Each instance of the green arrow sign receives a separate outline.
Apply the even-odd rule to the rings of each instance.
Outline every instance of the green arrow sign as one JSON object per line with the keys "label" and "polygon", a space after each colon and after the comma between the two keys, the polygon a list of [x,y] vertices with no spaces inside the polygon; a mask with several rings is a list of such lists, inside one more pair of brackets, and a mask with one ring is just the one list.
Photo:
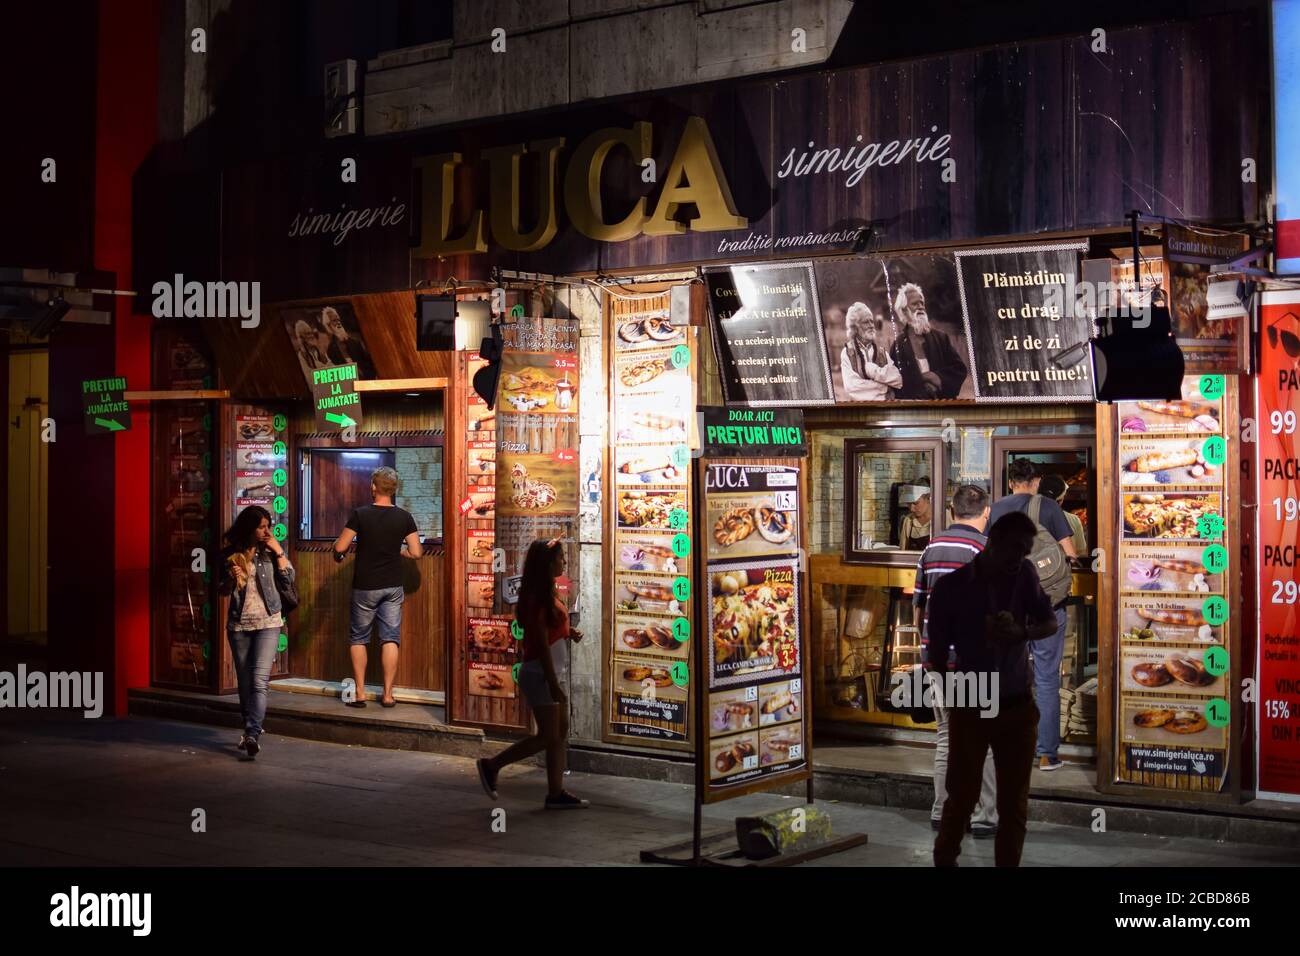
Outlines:
{"label": "green arrow sign", "polygon": [[130,407],[125,399],[127,380],[123,375],[101,379],[82,380],[81,384],[85,430],[87,435],[103,435],[131,429]]}
{"label": "green arrow sign", "polygon": [[350,417],[346,414],[326,413],[324,417],[326,421],[334,423],[344,428],[357,424],[355,420]]}
{"label": "green arrow sign", "polygon": [[114,419],[104,419],[97,417],[94,420],[94,424],[104,429],[111,431],[118,431],[125,430],[126,426]]}
{"label": "green arrow sign", "polygon": [[315,369],[310,374],[310,382],[313,394],[313,406],[316,423],[321,430],[330,430],[334,428],[347,428],[360,425],[363,419],[360,396],[355,389],[355,383],[358,376],[357,364],[351,364]]}

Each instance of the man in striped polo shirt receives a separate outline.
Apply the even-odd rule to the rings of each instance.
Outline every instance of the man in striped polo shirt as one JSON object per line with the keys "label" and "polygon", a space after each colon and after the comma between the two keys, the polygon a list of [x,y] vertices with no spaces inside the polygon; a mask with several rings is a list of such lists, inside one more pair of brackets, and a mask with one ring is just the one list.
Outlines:
{"label": "man in striped polo shirt", "polygon": [[[920,628],[924,659],[928,661],[932,653],[950,655],[950,648],[930,648],[928,635],[929,597],[937,579],[970,562],[983,550],[986,540],[985,532],[990,512],[990,501],[988,493],[976,485],[961,485],[953,495],[952,508],[955,521],[939,534],[932,536],[921,556],[917,570],[913,599],[915,624]],[[931,812],[931,827],[937,831],[947,795],[946,782],[949,746],[949,711],[938,698],[935,708],[937,730],[935,744],[934,777],[935,798]],[[997,818],[994,763],[986,754],[980,798],[972,817],[971,832],[977,838],[991,838],[997,831]],[[947,667],[954,666],[949,658]]]}

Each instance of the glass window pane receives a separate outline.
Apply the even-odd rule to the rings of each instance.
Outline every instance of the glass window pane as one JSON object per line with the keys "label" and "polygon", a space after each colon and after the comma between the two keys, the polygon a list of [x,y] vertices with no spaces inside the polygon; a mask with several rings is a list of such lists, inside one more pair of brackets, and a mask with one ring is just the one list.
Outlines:
{"label": "glass window pane", "polygon": [[933,453],[928,450],[903,451],[863,451],[857,453],[854,474],[855,515],[854,548],[865,551],[886,549],[921,550],[930,539],[932,514],[932,491],[930,481],[933,465]]}

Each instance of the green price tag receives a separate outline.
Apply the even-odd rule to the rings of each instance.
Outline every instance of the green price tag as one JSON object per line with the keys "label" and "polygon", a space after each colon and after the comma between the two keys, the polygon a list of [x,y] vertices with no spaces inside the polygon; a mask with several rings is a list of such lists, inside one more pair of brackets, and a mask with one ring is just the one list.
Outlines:
{"label": "green price tag", "polygon": [[1225,548],[1221,545],[1211,545],[1203,550],[1201,557],[1202,565],[1211,573],[1221,573],[1226,569],[1228,556]]}
{"label": "green price tag", "polygon": [[1213,465],[1222,465],[1226,459],[1226,442],[1222,436],[1215,436],[1205,440],[1201,449],[1201,453],[1207,463]]}
{"label": "green price tag", "polygon": [[1215,596],[1206,599],[1202,605],[1202,613],[1207,623],[1216,626],[1223,624],[1228,618],[1229,613],[1227,601],[1221,596]]}
{"label": "green price tag", "polygon": [[278,468],[273,471],[272,479],[275,486],[280,487],[284,486],[287,480],[287,472],[282,468]]}
{"label": "green price tag", "polygon": [[287,449],[285,442],[281,441],[276,441],[273,445],[273,453],[277,458],[285,456]]}
{"label": "green price tag", "polygon": [[679,469],[686,468],[690,460],[690,449],[684,445],[678,445],[673,448],[671,455],[672,462],[675,467]]}
{"label": "green price tag", "polygon": [[202,644],[201,651],[202,656],[205,661],[209,659],[210,655],[210,641],[206,641]]}
{"label": "green price tag", "polygon": [[509,316],[513,319],[523,319],[525,311],[523,304],[515,304],[509,311]]}
{"label": "green price tag", "polygon": [[272,532],[277,541],[283,541],[287,536],[287,526],[282,522],[273,525]]}
{"label": "green price tag", "polygon": [[677,661],[672,664],[670,672],[673,683],[679,687],[685,687],[689,682],[689,669],[687,663],[683,661]]}
{"label": "green price tag", "polygon": [[282,632],[279,635],[277,643],[277,652],[281,653],[287,650],[288,644],[288,638],[286,633]]}
{"label": "green price tag", "polygon": [[680,576],[675,579],[672,590],[675,598],[679,601],[686,601],[690,598],[691,587],[689,579],[683,576]]}
{"label": "green price tag", "polygon": [[202,421],[202,426],[205,431],[210,431],[212,426],[212,417],[210,413],[204,415]]}
{"label": "green price tag", "polygon": [[691,548],[691,543],[690,538],[687,534],[679,533],[672,538],[671,543],[671,548],[674,554],[680,558],[684,558],[689,555]]}
{"label": "green price tag", "polygon": [[1204,514],[1198,518],[1196,527],[1198,538],[1218,539],[1223,537],[1225,526],[1223,516],[1216,514]]}
{"label": "green price tag", "polygon": [[272,504],[273,509],[276,514],[283,514],[287,508],[287,501],[284,496],[278,495],[273,499]]}
{"label": "green price tag", "polygon": [[204,452],[202,459],[203,466],[205,470],[211,468],[211,452]]}
{"label": "green price tag", "polygon": [[1214,676],[1219,676],[1227,672],[1229,668],[1229,655],[1225,648],[1216,646],[1209,649],[1204,654],[1203,661],[1206,672]]}
{"label": "green price tag", "polygon": [[287,422],[286,417],[282,414],[276,414],[273,418],[272,423],[274,430],[278,432],[282,431],[286,428]]}
{"label": "green price tag", "polygon": [[686,510],[681,508],[674,508],[669,515],[669,527],[675,530],[681,530],[686,528],[688,521],[688,514]]}
{"label": "green price tag", "polygon": [[510,632],[513,639],[517,641],[522,641],[525,633],[517,620],[510,623]]}
{"label": "green price tag", "polygon": [[1228,701],[1224,698],[1213,698],[1207,703],[1206,710],[1207,723],[1215,727],[1225,727],[1229,722],[1230,711]]}
{"label": "green price tag", "polygon": [[679,617],[673,620],[672,631],[674,637],[679,643],[689,640],[691,627],[688,619],[684,617]]}
{"label": "green price tag", "polygon": [[200,503],[204,509],[210,507],[211,503],[212,495],[210,490],[204,490],[200,496]]}
{"label": "green price tag", "polygon": [[518,684],[519,674],[520,669],[521,665],[519,663],[515,663],[511,668],[512,678],[516,684]]}
{"label": "green price tag", "polygon": [[211,612],[210,604],[204,603],[201,607],[201,615],[204,621],[206,622],[210,620]]}
{"label": "green price tag", "polygon": [[674,349],[671,355],[671,361],[674,368],[679,369],[685,368],[689,364],[690,358],[690,350],[688,346],[684,345],[678,345]]}
{"label": "green price tag", "polygon": [[1200,392],[1205,399],[1212,400],[1217,400],[1223,396],[1225,388],[1225,377],[1222,375],[1205,375],[1200,378],[1199,386]]}

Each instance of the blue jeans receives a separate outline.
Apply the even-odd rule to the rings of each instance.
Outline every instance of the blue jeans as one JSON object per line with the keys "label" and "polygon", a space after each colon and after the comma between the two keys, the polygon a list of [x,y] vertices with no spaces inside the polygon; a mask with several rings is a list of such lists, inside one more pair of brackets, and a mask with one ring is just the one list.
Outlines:
{"label": "blue jeans", "polygon": [[1032,642],[1030,646],[1032,653],[1036,704],[1039,712],[1036,754],[1057,758],[1060,741],[1060,690],[1061,684],[1060,669],[1065,641],[1066,609],[1058,606],[1055,610],[1057,625],[1056,633],[1051,637]]}
{"label": "blue jeans", "polygon": [[244,721],[244,734],[256,738],[263,732],[262,723],[265,718],[269,680],[277,648],[280,627],[252,631],[228,630],[227,635],[232,652],[234,668],[237,680],[241,711]]}
{"label": "blue jeans", "polygon": [[400,643],[400,630],[404,592],[401,586],[390,588],[352,591],[350,622],[350,644],[355,645],[365,645],[369,643],[372,625],[377,621],[380,643]]}

